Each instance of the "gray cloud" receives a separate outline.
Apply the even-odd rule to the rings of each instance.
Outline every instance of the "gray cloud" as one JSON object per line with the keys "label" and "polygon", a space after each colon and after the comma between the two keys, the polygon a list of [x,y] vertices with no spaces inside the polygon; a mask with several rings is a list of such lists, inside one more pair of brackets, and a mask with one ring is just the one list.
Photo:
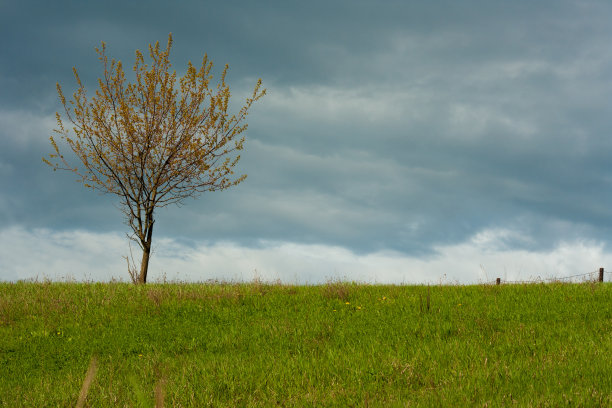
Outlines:
{"label": "gray cloud", "polygon": [[[506,242],[523,238],[513,230],[491,229],[482,231],[461,244],[436,247],[436,255],[416,258],[388,250],[360,255],[338,246],[286,243],[263,241],[256,247],[245,247],[228,242],[218,241],[214,243],[198,242],[193,245],[186,245],[177,240],[162,238],[154,247],[150,282],[159,280],[201,282],[211,279],[231,282],[258,279],[270,282],[280,281],[286,284],[319,284],[338,279],[370,283],[421,284],[491,283],[497,277],[507,280],[534,280],[585,274],[576,281],[593,276],[600,265],[611,265],[612,256],[604,251],[601,245],[586,241],[564,242],[550,251],[542,252],[508,248]],[[121,257],[129,253],[123,237],[112,233],[93,233],[79,230],[58,232],[45,229],[25,230],[18,227],[0,229],[0,267],[6,280],[47,279],[89,281],[130,280]],[[30,247],[37,247],[37,256],[32,256]]]}
{"label": "gray cloud", "polygon": [[6,40],[0,57],[0,176],[2,180],[0,226],[107,231],[125,230],[113,198],[85,191],[66,174],[53,174],[39,159],[49,151],[47,143],[58,107],[54,83],[59,80],[68,94],[73,85],[70,68],[75,64],[89,85],[102,73],[93,48],[106,40],[110,54],[131,66],[134,51],[157,39],[164,45],[169,31],[174,32],[174,66],[180,73],[188,59],[197,62],[206,51],[219,68],[228,61],[233,95],[241,100],[249,95],[257,77],[262,77],[269,93],[251,112],[246,152],[240,166],[250,177],[234,190],[202,196],[180,208],[173,207],[159,211],[156,235],[196,242],[221,240],[257,248],[263,241],[342,247],[361,255],[389,250],[412,256],[433,257],[440,248],[467,242],[482,231],[500,229],[514,232],[495,242],[508,250],[550,251],[567,241],[594,240],[609,248],[612,225],[611,195],[612,57],[610,49],[612,5],[604,1],[499,2],[495,1],[443,2],[314,2],[290,4],[286,2],[255,3],[231,1],[213,5],[207,2],[170,6],[163,2],[125,3],[20,2],[1,6],[0,33]]}

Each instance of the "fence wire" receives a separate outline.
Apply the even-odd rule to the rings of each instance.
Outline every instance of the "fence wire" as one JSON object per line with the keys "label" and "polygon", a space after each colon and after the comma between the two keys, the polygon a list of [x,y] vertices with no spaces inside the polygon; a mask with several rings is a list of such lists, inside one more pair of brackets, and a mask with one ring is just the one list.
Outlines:
{"label": "fence wire", "polygon": [[[568,281],[572,283],[572,279],[583,277],[579,282],[595,282],[599,281],[599,277],[600,271],[596,269],[596,271],[562,277],[542,278],[539,276],[529,280],[506,280],[499,278],[500,283],[511,284],[527,284],[548,283]],[[612,278],[612,271],[605,271],[605,268],[603,274],[608,276],[610,278],[603,280],[609,282]],[[497,284],[497,280],[490,282],[490,284]],[[587,276],[590,278],[583,278]]]}

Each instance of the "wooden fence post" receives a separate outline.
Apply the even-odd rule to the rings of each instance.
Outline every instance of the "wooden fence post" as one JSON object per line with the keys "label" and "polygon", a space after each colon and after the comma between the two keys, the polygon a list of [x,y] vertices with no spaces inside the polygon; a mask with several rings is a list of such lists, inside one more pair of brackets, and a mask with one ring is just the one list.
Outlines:
{"label": "wooden fence post", "polygon": [[501,280],[502,279],[498,278],[496,280],[496,285],[500,285]]}
{"label": "wooden fence post", "polygon": [[599,269],[599,282],[603,282],[604,274],[604,269],[603,267]]}

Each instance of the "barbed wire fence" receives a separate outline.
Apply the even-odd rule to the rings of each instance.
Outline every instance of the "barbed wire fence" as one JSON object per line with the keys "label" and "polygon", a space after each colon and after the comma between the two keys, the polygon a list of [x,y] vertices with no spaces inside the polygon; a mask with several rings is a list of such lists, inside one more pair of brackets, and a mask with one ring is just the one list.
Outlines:
{"label": "barbed wire fence", "polygon": [[[488,283],[497,285],[504,284],[524,284],[547,283],[574,283],[578,282],[582,283],[591,282],[603,282],[605,281],[610,282],[612,279],[612,271],[605,271],[603,267],[598,270],[585,273],[562,277],[542,278],[539,276],[529,280],[507,280],[500,278],[498,278],[494,281]],[[607,279],[603,278],[607,275]]]}

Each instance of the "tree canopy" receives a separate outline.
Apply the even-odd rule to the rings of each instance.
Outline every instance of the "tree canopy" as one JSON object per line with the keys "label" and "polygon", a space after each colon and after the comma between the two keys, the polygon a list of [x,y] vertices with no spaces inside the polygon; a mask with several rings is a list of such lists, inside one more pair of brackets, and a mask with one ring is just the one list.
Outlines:
{"label": "tree canopy", "polygon": [[170,33],[166,49],[162,51],[158,42],[149,46],[150,65],[146,63],[142,52],[137,50],[134,67],[135,82],[128,82],[121,61],[107,59],[105,42],[96,51],[103,66],[103,77],[98,79],[98,86],[93,96],[89,97],[76,68],[72,69],[78,86],[71,100],[67,101],[59,82],[57,90],[71,128],[66,128],[60,114],[56,112],[57,126],[56,132],[80,161],[79,167],[71,165],[61,152],[55,137],[50,137],[53,153],[42,160],[55,169],[72,171],[86,187],[118,196],[128,224],[134,233],[130,236],[142,247],[143,255],[139,271],[129,268],[133,282],[146,283],[156,208],[183,202],[186,198],[195,197],[206,191],[222,190],[238,184],[246,178],[246,174],[236,176],[233,169],[241,158],[239,153],[244,147],[247,115],[253,103],[265,95],[261,79],[257,81],[252,94],[236,115],[228,113],[231,92],[225,81],[228,68],[226,64],[216,85],[212,85],[212,63],[205,54],[198,69],[189,61],[185,74],[178,79],[169,59],[172,42]]}

